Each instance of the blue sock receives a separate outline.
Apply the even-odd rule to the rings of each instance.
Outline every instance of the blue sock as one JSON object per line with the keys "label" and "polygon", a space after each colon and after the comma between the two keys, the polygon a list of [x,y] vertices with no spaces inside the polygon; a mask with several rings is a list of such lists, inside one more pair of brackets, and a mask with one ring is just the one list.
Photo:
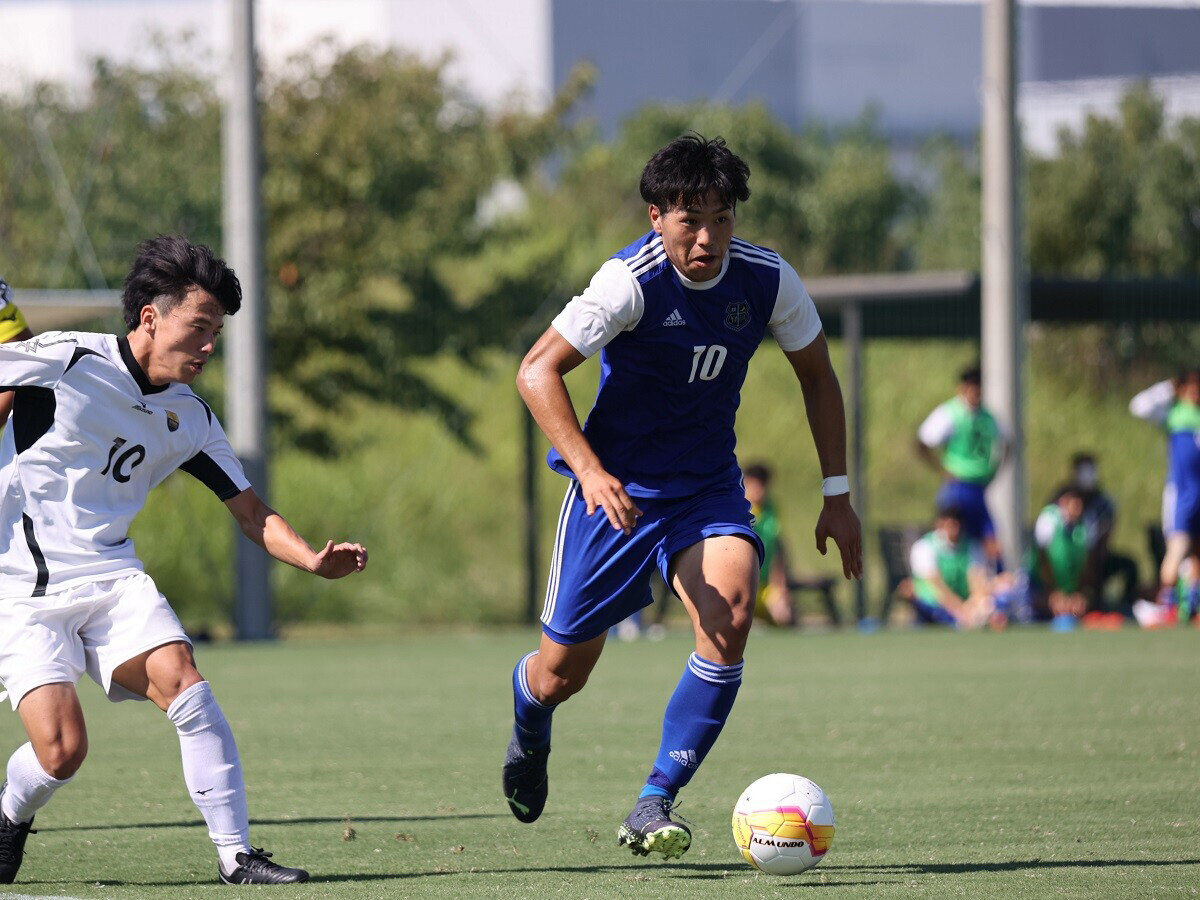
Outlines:
{"label": "blue sock", "polygon": [[670,800],[688,783],[718,737],[731,710],[742,680],[743,662],[728,666],[710,662],[693,653],[689,658],[686,669],[667,706],[664,718],[662,740],[653,770],[639,796],[663,796]]}
{"label": "blue sock", "polygon": [[513,685],[515,718],[514,733],[522,747],[528,750],[538,749],[549,744],[551,731],[551,719],[555,705],[546,705],[537,700],[528,685],[526,669],[528,661],[538,653],[533,651],[520,659],[513,671]]}

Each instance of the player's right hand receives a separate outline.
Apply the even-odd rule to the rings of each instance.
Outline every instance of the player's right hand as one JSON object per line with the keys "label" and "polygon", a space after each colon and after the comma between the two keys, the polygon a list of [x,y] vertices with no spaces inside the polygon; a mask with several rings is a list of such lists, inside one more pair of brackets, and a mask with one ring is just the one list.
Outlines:
{"label": "player's right hand", "polygon": [[626,492],[621,481],[602,469],[598,469],[593,472],[579,476],[580,487],[587,506],[587,516],[591,516],[599,509],[603,509],[612,527],[628,536],[636,525],[636,521],[643,513]]}

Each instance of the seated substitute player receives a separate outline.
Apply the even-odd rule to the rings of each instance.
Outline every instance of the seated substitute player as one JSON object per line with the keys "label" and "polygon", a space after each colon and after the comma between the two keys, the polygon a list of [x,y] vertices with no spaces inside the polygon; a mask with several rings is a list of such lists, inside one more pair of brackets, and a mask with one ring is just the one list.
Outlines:
{"label": "seated substitute player", "polygon": [[1025,567],[1030,592],[1028,599],[1036,619],[1053,619],[1056,627],[1064,629],[1072,627],[1086,612],[1087,599],[1081,587],[1089,549],[1088,530],[1083,520],[1084,504],[1080,491],[1075,486],[1066,486],[1052,503],[1043,508],[1035,523],[1033,541]]}
{"label": "seated substitute player", "polygon": [[211,408],[188,388],[210,359],[225,316],[238,311],[242,292],[235,274],[207,248],[177,237],[159,237],[141,244],[124,286],[123,305],[127,336],[52,331],[24,343],[0,345],[0,384],[16,391],[13,418],[0,447],[0,626],[0,677],[30,739],[7,762],[7,781],[0,789],[0,884],[14,881],[35,814],[79,770],[87,751],[86,728],[74,685],[86,670],[112,700],[149,699],[162,709],[179,734],[186,787],[204,818],[218,853],[220,882],[262,884],[306,881],[306,871],[281,866],[250,845],[243,773],[232,732],[210,688],[195,667],[190,642],[176,616],[135,555],[127,530],[152,489],[178,468],[198,478],[223,499],[244,533],[277,559],[329,579],[363,570],[368,556],[359,544],[329,542],[317,553],[253,492]]}
{"label": "seated substitute player", "polygon": [[910,552],[910,567],[912,574],[912,602],[919,622],[934,624],[943,624],[962,629],[978,628],[990,622],[995,627],[1004,627],[1004,604],[998,604],[996,594],[1007,582],[1003,575],[990,579],[985,557],[981,545],[966,535],[963,523],[964,513],[953,505],[937,510],[934,529],[915,542]]}
{"label": "seated substitute player", "polygon": [[[618,831],[619,842],[639,855],[680,856],[691,844],[690,830],[669,817],[677,793],[693,776],[725,724],[742,680],[743,651],[753,616],[762,545],[754,533],[734,451],[734,420],[749,359],[770,328],[800,381],[823,474],[825,501],[816,529],[816,544],[824,554],[829,537],[838,545],[846,578],[862,575],[860,524],[849,504],[843,403],[816,309],[795,271],[774,252],[734,238],[735,204],[748,198],[748,167],[721,141],[685,135],[657,152],[645,167],[640,184],[653,229],[603,264],[584,293],[571,301],[522,361],[517,381],[520,393],[553,447],[547,459],[554,470],[570,478],[557,529],[539,649],[520,659],[513,672],[515,727],[503,768],[503,790],[514,816],[526,823],[539,818],[548,795],[547,766],[553,709],[583,687],[602,650],[608,628],[650,603],[649,576],[656,565],[691,617],[696,647],[666,708],[659,754],[631,812]],[[602,377],[595,405],[581,430],[562,377],[599,351]]]}
{"label": "seated substitute player", "polygon": [[[34,336],[20,310],[13,301],[12,290],[4,280],[0,277],[0,343],[26,340]],[[0,427],[6,422],[11,411],[14,394],[10,391],[0,393]]]}

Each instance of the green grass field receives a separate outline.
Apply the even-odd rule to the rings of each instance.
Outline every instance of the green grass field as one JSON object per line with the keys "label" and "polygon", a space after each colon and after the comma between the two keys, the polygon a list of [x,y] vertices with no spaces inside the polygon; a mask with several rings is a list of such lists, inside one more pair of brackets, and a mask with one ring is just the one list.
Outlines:
{"label": "green grass field", "polygon": [[[697,836],[690,854],[673,863],[639,861],[616,847],[614,833],[652,761],[663,707],[691,647],[684,633],[671,633],[664,642],[610,645],[587,690],[558,711],[548,810],[533,827],[512,820],[499,794],[499,764],[510,722],[509,671],[533,634],[399,636],[391,640],[297,640],[274,645],[201,647],[198,656],[239,737],[248,781],[254,837],[285,863],[309,867],[314,884],[273,892],[298,897],[793,897],[819,890],[822,897],[1194,897],[1200,882],[1200,700],[1200,631],[956,634],[927,631],[796,635],[765,632],[753,635],[741,697],[723,737],[682,799]],[[184,792],[173,730],[150,704],[108,704],[90,682],[80,688],[90,725],[91,755],[77,779],[40,815],[19,882],[0,894],[92,898],[216,896],[215,858],[197,813]],[[833,799],[839,826],[832,851],[819,868],[790,880],[758,875],[741,861],[730,838],[729,813],[740,790],[758,775],[793,770],[820,782]],[[17,717],[5,714],[0,727],[0,752],[7,753],[22,739]]]}

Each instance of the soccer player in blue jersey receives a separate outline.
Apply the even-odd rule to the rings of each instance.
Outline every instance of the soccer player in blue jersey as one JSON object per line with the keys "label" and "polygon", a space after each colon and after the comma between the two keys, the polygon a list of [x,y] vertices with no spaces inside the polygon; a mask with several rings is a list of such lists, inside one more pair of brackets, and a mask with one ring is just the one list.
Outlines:
{"label": "soccer player in blue jersey", "polygon": [[[749,360],[769,329],[786,355],[800,382],[824,478],[824,506],[816,527],[816,546],[824,554],[830,538],[838,545],[846,578],[862,577],[861,527],[849,503],[843,402],[817,311],[796,272],[776,253],[733,237],[736,205],[747,200],[749,169],[722,141],[684,135],[657,152],[644,168],[640,185],[653,229],[605,262],[584,292],[566,306],[522,361],[517,382],[522,397],[553,446],[547,462],[570,480],[557,528],[538,649],[520,659],[513,672],[515,726],[503,770],[503,792],[516,818],[534,822],[545,808],[552,711],[583,687],[602,651],[608,628],[650,603],[649,578],[656,565],[691,617],[696,644],[665,712],[660,749],[632,811],[618,830],[619,843],[639,855],[681,856],[691,844],[690,830],[671,818],[672,805],[717,740],[742,681],[743,652],[753,616],[762,545],[755,533],[735,454],[734,420]],[[599,351],[601,360],[600,392],[581,430],[562,377]]]}

